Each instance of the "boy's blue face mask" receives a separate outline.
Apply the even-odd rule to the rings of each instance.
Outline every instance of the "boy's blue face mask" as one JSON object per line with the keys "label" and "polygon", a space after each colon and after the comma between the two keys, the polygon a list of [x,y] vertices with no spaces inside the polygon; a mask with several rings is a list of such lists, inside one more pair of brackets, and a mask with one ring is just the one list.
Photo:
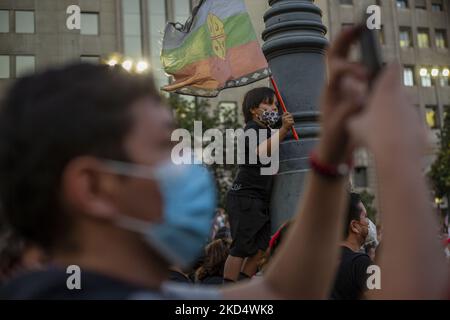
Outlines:
{"label": "boy's blue face mask", "polygon": [[164,213],[162,223],[151,223],[124,215],[120,215],[117,220],[117,224],[121,227],[141,234],[149,245],[156,250],[172,264],[184,268],[190,266],[200,255],[209,235],[211,229],[216,207],[216,198],[215,185],[211,175],[206,168],[200,165],[176,165],[169,161],[155,169],[150,167],[130,163],[106,160],[110,171],[116,174],[157,181],[163,198]]}

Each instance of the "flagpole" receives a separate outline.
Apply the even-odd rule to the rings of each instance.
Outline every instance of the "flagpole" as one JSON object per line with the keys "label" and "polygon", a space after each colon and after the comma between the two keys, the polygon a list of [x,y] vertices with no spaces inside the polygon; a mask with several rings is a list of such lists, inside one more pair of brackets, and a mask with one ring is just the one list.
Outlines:
{"label": "flagpole", "polygon": [[[270,76],[270,80],[274,89],[278,102],[279,102],[284,113],[288,112],[283,99],[276,83],[271,74]],[[291,127],[292,133],[296,141],[299,141],[299,138],[297,133],[295,127]]]}

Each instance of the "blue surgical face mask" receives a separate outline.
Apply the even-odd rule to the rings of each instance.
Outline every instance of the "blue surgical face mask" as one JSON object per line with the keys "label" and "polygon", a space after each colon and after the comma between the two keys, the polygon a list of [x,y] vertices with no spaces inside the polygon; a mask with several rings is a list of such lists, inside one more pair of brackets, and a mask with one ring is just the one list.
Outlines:
{"label": "blue surgical face mask", "polygon": [[206,168],[200,165],[176,165],[169,161],[155,169],[150,167],[128,163],[107,160],[106,163],[112,172],[122,175],[154,180],[158,183],[163,199],[164,212],[162,223],[151,223],[130,217],[126,215],[118,215],[117,224],[121,227],[141,234],[150,246],[155,249],[172,264],[184,268],[190,266],[200,255],[209,235],[212,226],[216,205],[216,198],[215,185],[211,175]]}

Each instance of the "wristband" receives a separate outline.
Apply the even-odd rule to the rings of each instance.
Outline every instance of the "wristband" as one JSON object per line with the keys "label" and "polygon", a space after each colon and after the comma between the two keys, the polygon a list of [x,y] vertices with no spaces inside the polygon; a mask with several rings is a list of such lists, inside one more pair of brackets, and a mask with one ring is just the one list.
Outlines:
{"label": "wristband", "polygon": [[335,179],[347,176],[350,172],[352,166],[351,162],[347,163],[342,163],[338,165],[330,165],[319,161],[317,155],[315,151],[310,154],[309,161],[312,170],[318,174],[326,178]]}

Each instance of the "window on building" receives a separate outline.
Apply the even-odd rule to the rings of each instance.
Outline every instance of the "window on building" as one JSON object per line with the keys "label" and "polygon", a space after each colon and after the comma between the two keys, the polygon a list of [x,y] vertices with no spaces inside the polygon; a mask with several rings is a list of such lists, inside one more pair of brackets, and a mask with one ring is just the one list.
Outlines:
{"label": "window on building", "polygon": [[444,49],[448,48],[447,37],[447,33],[445,29],[436,29],[435,33],[435,37],[436,47],[442,49]]}
{"label": "window on building", "polygon": [[415,0],[415,5],[416,9],[425,10],[426,10],[427,7],[426,0]]}
{"label": "window on building", "polygon": [[404,75],[403,77],[404,79],[404,85],[410,87],[411,87],[415,85],[414,76],[414,67],[412,66],[405,66],[403,71]]}
{"label": "window on building", "polygon": [[19,55],[15,57],[16,78],[35,72],[35,57],[31,55],[21,56]]}
{"label": "window on building", "polygon": [[166,11],[165,0],[148,0],[148,12],[149,22],[148,24],[149,28],[148,35],[149,33],[150,55],[150,62],[154,76],[158,86],[160,87],[168,84],[168,78],[164,72],[161,64],[160,55],[162,47],[161,40],[163,34],[167,19],[166,18]]}
{"label": "window on building", "polygon": [[439,121],[438,110],[437,106],[433,105],[429,105],[425,107],[425,112],[426,122],[429,128],[431,129],[435,129],[439,128]]}
{"label": "window on building", "polygon": [[353,5],[353,0],[340,0],[340,4],[343,5]]}
{"label": "window on building", "polygon": [[139,0],[128,0],[126,1],[122,1],[123,21],[124,48],[124,54],[132,58],[142,58],[142,42],[141,19],[141,9]]}
{"label": "window on building", "polygon": [[99,14],[97,13],[92,13],[82,12],[81,15],[81,28],[80,33],[83,35],[98,35],[99,33]]}
{"label": "window on building", "polygon": [[355,188],[367,188],[368,186],[368,182],[367,167],[355,167],[353,176],[354,184]]}
{"label": "window on building", "polygon": [[432,11],[435,12],[442,12],[443,10],[443,5],[442,0],[439,1],[435,0],[432,4]]}
{"label": "window on building", "polygon": [[9,11],[7,10],[0,10],[0,33],[8,33],[9,31]]}
{"label": "window on building", "polygon": [[100,56],[96,55],[83,55],[79,57],[81,62],[96,64],[99,64],[100,62]]}
{"label": "window on building", "polygon": [[449,85],[449,78],[447,77],[441,77],[439,81],[440,82],[440,86],[443,87],[448,87]]}
{"label": "window on building", "polygon": [[399,34],[400,42],[400,47],[403,48],[407,48],[412,47],[412,43],[411,38],[412,40],[411,32],[411,28],[405,27],[401,27],[400,30]]}
{"label": "window on building", "polygon": [[426,68],[421,68],[419,74],[420,72],[421,86],[424,87],[431,87],[432,85],[432,78],[430,73],[428,69]]}
{"label": "window on building", "polygon": [[396,0],[396,2],[397,8],[401,8],[403,9],[408,8],[408,1],[406,0]]}
{"label": "window on building", "polygon": [[18,33],[35,33],[35,20],[34,11],[15,11],[15,32]]}
{"label": "window on building", "polygon": [[443,87],[448,87],[449,85],[449,76],[450,72],[448,67],[446,67],[442,69],[440,77],[440,85]]}
{"label": "window on building", "polygon": [[0,55],[0,79],[6,79],[10,78],[10,56],[6,55]]}
{"label": "window on building", "polygon": [[429,29],[425,28],[419,28],[418,31],[418,44],[419,48],[429,48],[430,46],[430,42]]}

